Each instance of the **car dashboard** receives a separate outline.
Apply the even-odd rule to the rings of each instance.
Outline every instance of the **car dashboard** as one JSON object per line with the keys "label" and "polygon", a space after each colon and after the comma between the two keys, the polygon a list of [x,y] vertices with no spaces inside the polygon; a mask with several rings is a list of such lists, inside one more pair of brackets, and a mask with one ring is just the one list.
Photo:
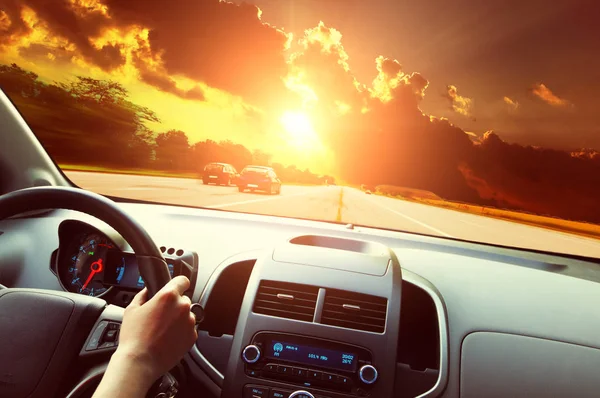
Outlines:
{"label": "car dashboard", "polygon": [[[596,373],[600,364],[599,265],[594,259],[567,257],[359,226],[152,204],[123,203],[119,204],[145,227],[164,254],[173,275],[186,274],[193,283],[187,294],[205,308],[205,319],[199,327],[199,339],[184,360],[191,374],[216,396],[225,398],[288,397],[346,398],[353,397],[415,397],[596,396],[600,386]],[[106,224],[84,214],[63,210],[50,210],[0,222],[0,282],[6,286],[60,290],[102,297],[111,304],[125,306],[142,286],[128,244]],[[80,277],[77,272],[79,263],[95,264],[95,275]]]}

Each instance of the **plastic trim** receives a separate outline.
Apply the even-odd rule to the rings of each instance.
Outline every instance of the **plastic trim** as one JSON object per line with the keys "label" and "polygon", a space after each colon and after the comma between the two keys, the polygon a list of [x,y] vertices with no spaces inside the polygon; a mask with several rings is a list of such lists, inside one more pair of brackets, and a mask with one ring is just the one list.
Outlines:
{"label": "plastic trim", "polygon": [[[432,299],[435,305],[438,318],[438,323],[440,343],[440,356],[439,361],[440,367],[437,381],[433,387],[429,390],[415,398],[422,398],[439,395],[446,386],[448,378],[448,330],[445,305],[438,291],[430,282],[418,275],[408,270],[403,268],[402,273],[403,280],[416,286],[424,290]],[[210,278],[200,297],[199,304],[205,306],[216,281],[224,270],[230,266],[240,262],[247,261],[257,260],[263,250],[242,253],[231,257],[224,262],[220,264]],[[189,352],[192,357],[218,386],[222,388],[224,381],[224,376],[204,357],[195,344]]]}
{"label": "plastic trim", "polygon": [[440,395],[446,386],[448,378],[448,328],[446,316],[446,308],[441,296],[435,287],[428,281],[422,277],[408,270],[403,268],[403,280],[420,288],[426,292],[432,299],[435,305],[438,318],[438,323],[440,343],[440,351],[438,379],[432,388],[414,398],[422,398]]}
{"label": "plastic trim", "polygon": [[[198,301],[199,304],[204,308],[206,307],[209,297],[217,281],[225,269],[238,263],[248,261],[256,261],[260,256],[264,254],[264,250],[255,250],[247,252],[241,253],[230,257],[217,266],[215,270],[211,275],[202,292]],[[195,343],[189,353],[192,358],[213,381],[221,388],[223,387],[224,379],[224,375],[217,370],[201,353],[196,344]]]}

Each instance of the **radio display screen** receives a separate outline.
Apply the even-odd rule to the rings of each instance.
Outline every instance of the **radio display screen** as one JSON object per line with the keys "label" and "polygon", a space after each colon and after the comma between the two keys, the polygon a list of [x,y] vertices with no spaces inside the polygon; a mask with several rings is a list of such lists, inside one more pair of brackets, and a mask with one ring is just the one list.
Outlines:
{"label": "radio display screen", "polygon": [[310,366],[317,366],[344,371],[356,372],[358,359],[355,353],[341,351],[311,346],[290,343],[283,341],[271,340],[266,349],[266,357],[294,362]]}

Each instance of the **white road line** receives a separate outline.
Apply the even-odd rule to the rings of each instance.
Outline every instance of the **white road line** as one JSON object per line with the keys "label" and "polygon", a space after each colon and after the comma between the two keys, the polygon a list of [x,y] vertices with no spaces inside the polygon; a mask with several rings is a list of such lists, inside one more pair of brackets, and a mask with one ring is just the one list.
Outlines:
{"label": "white road line", "polygon": [[415,223],[431,230],[437,233],[446,237],[453,238],[455,238],[453,236],[442,231],[425,223],[418,220],[412,217],[406,215],[400,212],[383,205],[372,199],[366,199],[369,200],[375,204],[391,212],[411,221]]}
{"label": "white road line", "polygon": [[243,201],[230,203],[220,204],[216,205],[202,206],[208,208],[221,208],[234,206],[247,204],[251,203],[255,203],[268,201],[280,199],[288,198],[296,196],[306,195],[310,193],[309,191],[304,191],[306,192],[297,193],[289,195],[282,196],[280,195],[273,197],[257,199]]}

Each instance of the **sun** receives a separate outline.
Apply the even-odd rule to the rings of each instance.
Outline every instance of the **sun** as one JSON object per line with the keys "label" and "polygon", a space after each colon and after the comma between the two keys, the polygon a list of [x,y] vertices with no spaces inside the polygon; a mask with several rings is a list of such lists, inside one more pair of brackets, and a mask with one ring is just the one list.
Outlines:
{"label": "sun", "polygon": [[290,142],[298,147],[304,147],[309,146],[314,143],[317,137],[309,117],[305,113],[299,112],[287,111],[281,116],[280,121],[285,130],[289,135]]}

